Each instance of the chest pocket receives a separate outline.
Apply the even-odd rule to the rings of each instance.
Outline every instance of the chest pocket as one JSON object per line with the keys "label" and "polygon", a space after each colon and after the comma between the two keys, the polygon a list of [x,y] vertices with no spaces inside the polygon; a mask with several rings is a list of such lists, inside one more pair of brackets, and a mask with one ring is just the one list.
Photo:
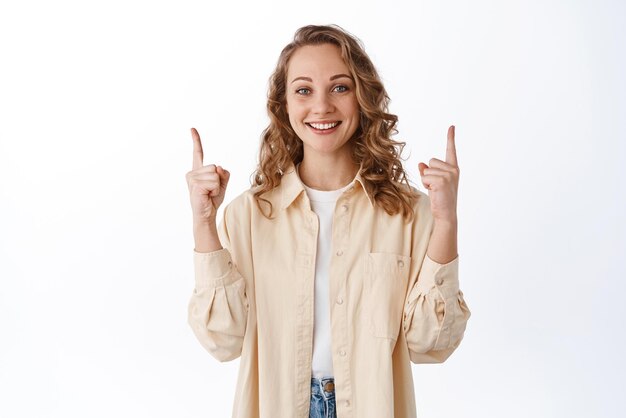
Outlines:
{"label": "chest pocket", "polygon": [[397,254],[385,253],[368,253],[366,261],[366,281],[368,290],[367,301],[367,313],[370,330],[375,337],[387,338],[397,340],[401,324],[404,302],[408,280],[410,262],[411,257]]}

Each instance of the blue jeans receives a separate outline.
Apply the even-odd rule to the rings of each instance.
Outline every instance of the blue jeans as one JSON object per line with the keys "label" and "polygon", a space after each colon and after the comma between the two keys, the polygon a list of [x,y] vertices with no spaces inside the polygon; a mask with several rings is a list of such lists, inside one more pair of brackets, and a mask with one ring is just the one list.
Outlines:
{"label": "blue jeans", "polygon": [[319,378],[311,377],[311,397],[309,418],[337,418],[336,413],[336,409],[334,383],[334,377],[329,377]]}

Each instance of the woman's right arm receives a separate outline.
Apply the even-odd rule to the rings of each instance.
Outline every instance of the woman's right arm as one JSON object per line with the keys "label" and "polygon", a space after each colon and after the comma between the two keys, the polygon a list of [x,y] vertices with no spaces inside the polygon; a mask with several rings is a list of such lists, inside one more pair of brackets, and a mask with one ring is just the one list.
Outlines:
{"label": "woman's right arm", "polygon": [[[188,305],[188,322],[201,345],[215,358],[221,362],[233,360],[241,355],[248,317],[249,305],[246,293],[245,281],[232,259],[228,241],[225,220],[220,223],[225,248],[221,248],[208,252],[199,252],[200,247],[196,247],[193,253],[195,277],[195,286]],[[219,238],[211,237],[208,241],[220,243]]]}
{"label": "woman's right arm", "polygon": [[189,188],[193,215],[193,229],[195,245],[193,253],[194,260],[195,286],[188,305],[188,322],[201,345],[214,357],[220,361],[228,361],[241,356],[249,308],[245,290],[245,281],[233,262],[230,250],[229,235],[226,221],[228,206],[225,207],[223,220],[217,228],[215,220],[217,209],[223,201],[230,174],[217,165],[202,166],[203,154],[199,134],[192,128],[192,137],[194,141],[193,170],[186,175]]}

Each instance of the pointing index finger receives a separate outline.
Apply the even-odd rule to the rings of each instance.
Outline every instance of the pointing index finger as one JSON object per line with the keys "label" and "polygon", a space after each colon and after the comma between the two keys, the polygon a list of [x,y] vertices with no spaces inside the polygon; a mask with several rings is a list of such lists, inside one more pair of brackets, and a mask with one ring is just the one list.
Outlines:
{"label": "pointing index finger", "polygon": [[191,128],[191,132],[193,143],[193,170],[203,167],[203,151],[201,142],[199,134],[195,128]]}
{"label": "pointing index finger", "polygon": [[455,126],[451,125],[448,130],[447,139],[446,162],[454,166],[458,166],[455,143]]}

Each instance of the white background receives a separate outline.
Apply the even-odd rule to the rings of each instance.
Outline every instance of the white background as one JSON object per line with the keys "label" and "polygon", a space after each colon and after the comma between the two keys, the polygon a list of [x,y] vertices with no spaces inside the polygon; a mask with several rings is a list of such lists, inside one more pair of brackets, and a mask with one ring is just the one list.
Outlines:
{"label": "white background", "polygon": [[398,139],[406,141],[405,163],[414,184],[422,190],[417,163],[445,156],[447,126],[454,123],[461,176],[458,205],[461,285],[472,314],[462,346],[442,365],[413,365],[418,413],[421,418],[464,417],[622,417],[625,366],[626,270],[625,175],[626,5],[619,1],[423,1],[402,3],[386,1],[249,2],[214,5],[206,1],[61,1],[2,1],[0,13],[0,417],[230,417],[239,360],[221,364],[200,347],[187,323],[187,303],[193,289],[191,213],[185,175],[192,163],[191,125],[199,129],[205,149],[205,165],[216,161],[232,172],[227,202],[247,188],[256,160],[260,134],[268,122],[265,111],[267,81],[282,48],[300,25],[336,23],[359,37],[379,70],[392,101],[390,110],[400,118]]}

